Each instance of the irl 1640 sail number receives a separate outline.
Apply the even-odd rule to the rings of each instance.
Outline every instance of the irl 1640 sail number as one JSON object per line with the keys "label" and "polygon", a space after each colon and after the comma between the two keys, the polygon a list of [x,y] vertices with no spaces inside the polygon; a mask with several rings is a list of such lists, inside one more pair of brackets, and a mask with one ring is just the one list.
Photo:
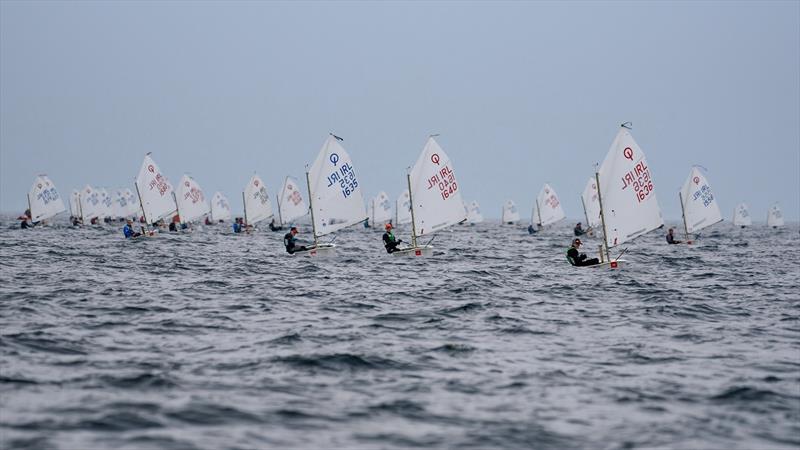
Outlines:
{"label": "irl 1640 sail number", "polygon": [[355,190],[358,186],[357,179],[352,167],[349,163],[344,163],[338,170],[333,172],[327,177],[328,183],[328,189],[335,184],[338,184],[344,198],[349,197]]}
{"label": "irl 1640 sail number", "polygon": [[445,167],[436,172],[433,176],[428,179],[429,185],[427,189],[429,190],[437,186],[440,194],[444,200],[448,199],[452,194],[456,192],[458,188],[453,171],[447,165]]}

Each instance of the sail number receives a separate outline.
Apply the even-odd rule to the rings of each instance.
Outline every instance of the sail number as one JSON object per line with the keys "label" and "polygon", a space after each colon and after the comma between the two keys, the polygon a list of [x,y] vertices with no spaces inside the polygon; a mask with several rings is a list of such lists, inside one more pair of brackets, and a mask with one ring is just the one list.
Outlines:
{"label": "sail number", "polygon": [[353,194],[358,187],[358,183],[354,172],[351,165],[348,163],[344,163],[339,169],[331,173],[327,178],[329,188],[335,184],[338,184],[344,198],[346,198]]}
{"label": "sail number", "polygon": [[429,190],[435,187],[438,187],[441,197],[445,200],[449,198],[452,194],[456,192],[458,188],[453,171],[447,165],[445,167],[436,172],[433,176],[428,179],[429,185],[427,189]]}
{"label": "sail number", "polygon": [[158,191],[161,196],[164,196],[169,187],[166,181],[159,172],[155,177],[155,178],[151,180],[148,187],[151,191],[155,189]]}
{"label": "sail number", "polygon": [[693,200],[697,200],[699,197],[703,202],[704,206],[707,207],[714,201],[713,195],[708,185],[704,184],[700,189],[693,194]]}
{"label": "sail number", "polygon": [[45,189],[37,195],[37,199],[41,201],[46,205],[53,201],[59,199],[59,195],[55,188],[53,187]]}
{"label": "sail number", "polygon": [[649,197],[650,194],[654,191],[654,187],[649,170],[645,162],[638,162],[633,170],[629,171],[625,176],[621,177],[622,185],[621,190],[624,190],[631,186],[637,199],[640,203]]}

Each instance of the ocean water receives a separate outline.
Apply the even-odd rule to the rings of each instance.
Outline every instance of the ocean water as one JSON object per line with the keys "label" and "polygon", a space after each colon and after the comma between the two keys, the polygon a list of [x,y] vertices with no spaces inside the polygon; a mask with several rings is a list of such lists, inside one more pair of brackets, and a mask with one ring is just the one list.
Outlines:
{"label": "ocean water", "polygon": [[[9,229],[17,224],[6,217],[0,230],[0,448],[92,449],[295,448],[727,448],[800,448],[800,238],[797,223],[776,231],[761,225],[742,230],[722,222],[692,245],[666,246],[660,230],[630,243],[625,258],[631,263],[620,271],[572,268],[564,257],[572,235],[567,222],[532,237],[520,226],[500,226],[494,223],[457,227],[436,237],[437,254],[427,259],[397,259],[383,252],[379,231],[354,228],[338,234],[339,255],[329,260],[287,256],[281,245],[282,233],[259,231],[251,235],[232,235],[227,227],[205,227],[190,233],[133,241],[123,240],[120,226],[77,229],[58,226],[29,230]],[[599,242],[586,238],[588,254]]]}

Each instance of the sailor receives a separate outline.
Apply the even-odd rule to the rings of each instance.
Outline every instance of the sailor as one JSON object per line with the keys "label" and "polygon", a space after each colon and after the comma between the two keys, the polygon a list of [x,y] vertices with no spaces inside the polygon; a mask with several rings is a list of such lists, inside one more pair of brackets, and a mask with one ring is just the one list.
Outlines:
{"label": "sailor", "polygon": [[239,217],[236,217],[232,226],[234,234],[235,233],[240,233],[245,230],[244,229],[243,223],[243,219]]}
{"label": "sailor", "polygon": [[126,224],[123,229],[123,231],[125,238],[135,238],[141,236],[141,233],[137,232],[134,231],[133,226],[133,222],[131,219],[127,219]]}
{"label": "sailor", "polygon": [[666,242],[669,244],[680,244],[682,241],[674,239],[673,228],[669,228],[666,237]]}
{"label": "sailor", "polygon": [[270,223],[269,226],[270,230],[273,231],[279,231],[283,229],[283,227],[275,224],[275,219],[273,218]]}
{"label": "sailor", "polygon": [[210,216],[206,216],[204,222],[206,226],[208,226],[212,225],[212,223],[209,217]]}
{"label": "sailor", "polygon": [[19,217],[20,221],[21,219],[20,225],[20,229],[25,229],[33,227],[34,226],[29,223],[28,224],[28,219],[27,210],[25,215]]}
{"label": "sailor", "polygon": [[599,260],[597,258],[587,259],[587,254],[579,253],[579,249],[582,244],[581,240],[578,238],[573,239],[571,247],[567,250],[567,258],[571,265],[576,266],[590,266],[599,264]]}
{"label": "sailor", "polygon": [[363,222],[363,225],[365,229],[370,229],[369,218],[365,218]]}
{"label": "sailor", "polygon": [[537,233],[537,231],[533,224],[530,224],[527,230],[531,235]]}
{"label": "sailor", "polygon": [[404,242],[401,240],[397,240],[394,235],[392,231],[393,227],[391,222],[385,225],[385,232],[382,237],[385,248],[388,254],[397,251],[397,247],[399,243]]}
{"label": "sailor", "polygon": [[580,236],[585,234],[589,231],[582,228],[582,223],[580,222],[578,222],[574,228],[574,235],[576,236]]}
{"label": "sailor", "polygon": [[290,231],[284,235],[284,244],[288,253],[292,254],[299,251],[306,251],[307,247],[297,245],[297,238],[295,237],[298,233],[297,227],[291,227]]}

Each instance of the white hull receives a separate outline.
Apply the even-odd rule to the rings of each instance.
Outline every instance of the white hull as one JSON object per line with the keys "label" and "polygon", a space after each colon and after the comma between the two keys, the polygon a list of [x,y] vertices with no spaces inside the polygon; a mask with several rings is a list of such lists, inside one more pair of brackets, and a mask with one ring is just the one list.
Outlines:
{"label": "white hull", "polygon": [[622,269],[624,265],[628,265],[626,260],[619,259],[619,260],[606,261],[596,265],[590,266],[585,267],[597,268],[601,268],[613,270],[616,269]]}
{"label": "white hull", "polygon": [[318,244],[317,246],[313,247],[306,251],[302,252],[296,252],[295,254],[305,255],[309,257],[330,257],[335,256],[336,252],[336,244]]}
{"label": "white hull", "polygon": [[403,257],[412,257],[421,256],[428,257],[432,256],[433,252],[433,246],[425,245],[426,246],[409,247],[400,249],[392,253],[394,256]]}

